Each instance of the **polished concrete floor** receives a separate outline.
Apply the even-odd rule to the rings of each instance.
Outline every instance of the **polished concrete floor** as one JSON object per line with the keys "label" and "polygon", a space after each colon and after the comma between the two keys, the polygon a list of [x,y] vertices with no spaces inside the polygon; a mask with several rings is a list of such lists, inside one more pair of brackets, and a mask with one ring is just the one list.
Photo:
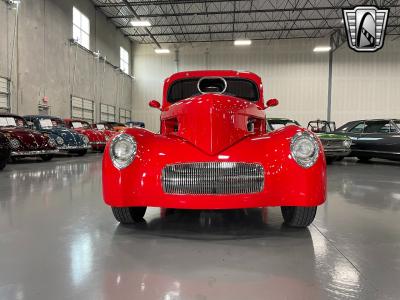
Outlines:
{"label": "polished concrete floor", "polygon": [[306,231],[283,228],[279,208],[211,212],[147,210],[144,223],[129,227],[118,226],[109,209],[101,201],[101,155],[92,154],[82,158],[58,158],[49,163],[37,162],[10,164],[0,175],[0,299],[56,300],[71,299],[157,299],[172,300],[241,299],[400,299],[400,164],[378,161],[368,164],[362,164],[349,160],[328,167],[329,189],[328,202],[319,209],[316,220]]}

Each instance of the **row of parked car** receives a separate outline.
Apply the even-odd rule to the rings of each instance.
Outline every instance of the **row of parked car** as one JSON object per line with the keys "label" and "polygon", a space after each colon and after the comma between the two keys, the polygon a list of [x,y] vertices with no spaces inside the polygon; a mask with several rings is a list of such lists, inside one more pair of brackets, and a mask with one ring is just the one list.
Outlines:
{"label": "row of parked car", "polygon": [[[341,160],[345,157],[356,157],[361,161],[366,162],[373,158],[377,158],[393,160],[400,160],[400,119],[374,119],[370,120],[358,120],[349,122],[336,129],[336,123],[323,120],[310,121],[307,126],[307,129],[317,134],[323,145],[327,163],[331,163],[335,161]],[[280,128],[291,124],[300,125],[297,121],[289,119],[279,118],[269,118],[267,121],[269,130],[276,130]]]}
{"label": "row of parked car", "polygon": [[62,152],[84,156],[88,150],[98,151],[103,152],[107,142],[113,135],[127,127],[145,127],[144,123],[131,121],[125,124],[114,122],[103,122],[91,124],[83,120],[75,119],[62,119],[58,117],[35,115],[29,115],[22,117],[14,114],[4,113],[0,113],[0,170],[4,168],[9,160],[15,161],[20,158],[36,156],[45,161],[51,160],[55,154]]}

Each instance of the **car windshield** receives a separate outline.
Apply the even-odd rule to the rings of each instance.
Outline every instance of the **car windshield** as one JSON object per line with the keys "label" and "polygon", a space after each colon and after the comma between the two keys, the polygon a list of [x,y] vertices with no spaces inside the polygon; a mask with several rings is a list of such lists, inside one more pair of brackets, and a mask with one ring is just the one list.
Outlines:
{"label": "car windshield", "polygon": [[57,126],[57,125],[53,123],[51,119],[47,119],[41,118],[43,119],[39,119],[39,121],[41,128],[45,129],[49,129]]}
{"label": "car windshield", "polygon": [[298,123],[292,120],[286,120],[282,119],[284,120],[268,120],[268,122],[272,128],[273,129],[275,130],[286,126],[293,125],[298,125]]}
{"label": "car windshield", "polygon": [[9,116],[1,116],[0,119],[0,127],[25,127],[25,123],[23,119],[19,117]]}
{"label": "car windshield", "polygon": [[259,99],[259,92],[255,83],[251,80],[240,78],[224,78],[226,82],[226,90],[224,85],[222,85],[223,79],[219,78],[206,78],[194,78],[178,80],[173,83],[168,90],[167,101],[170,103],[174,103],[198,95],[203,94],[199,91],[198,86],[199,80],[201,80],[200,84],[200,88],[203,93],[221,93],[225,95],[228,95],[254,102]]}
{"label": "car windshield", "polygon": [[392,124],[391,125],[390,121],[382,120],[383,121],[378,120],[380,121],[366,121],[365,123],[366,125],[364,129],[363,133],[392,133],[396,132],[396,130]]}
{"label": "car windshield", "polygon": [[103,124],[96,124],[96,128],[99,130],[104,130],[105,129],[105,125]]}
{"label": "car windshield", "polygon": [[83,128],[84,129],[89,129],[91,128],[89,123],[88,123],[84,121],[72,121],[71,124],[72,122],[72,127],[75,129]]}
{"label": "car windshield", "polygon": [[333,123],[321,121],[316,121],[318,122],[309,122],[308,127],[308,129],[315,133],[329,133],[334,131],[335,127],[333,124]]}
{"label": "car windshield", "polygon": [[400,120],[393,120],[393,121],[400,131]]}

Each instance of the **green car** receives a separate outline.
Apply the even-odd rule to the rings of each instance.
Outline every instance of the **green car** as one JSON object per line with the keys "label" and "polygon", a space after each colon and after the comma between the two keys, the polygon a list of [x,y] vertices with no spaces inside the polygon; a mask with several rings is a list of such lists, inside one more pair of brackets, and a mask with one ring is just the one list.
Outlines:
{"label": "green car", "polygon": [[[310,121],[308,124],[307,129],[315,133],[320,139],[323,145],[327,163],[329,164],[334,161],[341,160],[350,154],[351,150],[350,148],[352,143],[350,138],[346,136],[342,135],[338,135],[333,133],[336,129],[335,122],[331,122],[320,120]],[[291,125],[295,125],[302,126],[296,121],[291,119],[279,118],[268,118],[267,123],[268,131],[276,130],[285,126]]]}
{"label": "green car", "polygon": [[315,121],[310,121],[308,124],[307,129],[315,133],[320,139],[323,145],[327,163],[331,163],[336,160],[341,160],[350,154],[352,141],[348,136],[335,134],[336,127],[335,122],[331,122],[323,120],[317,120]]}

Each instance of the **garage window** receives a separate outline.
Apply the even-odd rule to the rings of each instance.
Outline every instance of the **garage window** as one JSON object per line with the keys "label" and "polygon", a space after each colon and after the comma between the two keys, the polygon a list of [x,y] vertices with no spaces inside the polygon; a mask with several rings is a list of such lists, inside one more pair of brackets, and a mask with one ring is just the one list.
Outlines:
{"label": "garage window", "polygon": [[128,50],[127,52],[124,48],[120,47],[120,69],[127,74],[129,74],[129,57]]}
{"label": "garage window", "polygon": [[115,106],[105,104],[101,104],[100,107],[100,121],[103,122],[115,122]]}
{"label": "garage window", "polygon": [[9,112],[10,110],[10,83],[9,79],[4,77],[0,77],[0,112]]}
{"label": "garage window", "polygon": [[124,109],[120,108],[119,113],[119,122],[124,123],[125,123],[131,120],[131,111],[129,110]]}
{"label": "garage window", "polygon": [[77,9],[78,8],[73,7],[73,39],[76,40],[79,44],[88,49],[90,49],[90,22],[88,18]]}
{"label": "garage window", "polygon": [[71,118],[76,119],[80,119],[85,120],[91,123],[93,123],[95,119],[94,117],[95,115],[95,104],[93,100],[86,99],[79,97],[75,96],[71,96]]}

